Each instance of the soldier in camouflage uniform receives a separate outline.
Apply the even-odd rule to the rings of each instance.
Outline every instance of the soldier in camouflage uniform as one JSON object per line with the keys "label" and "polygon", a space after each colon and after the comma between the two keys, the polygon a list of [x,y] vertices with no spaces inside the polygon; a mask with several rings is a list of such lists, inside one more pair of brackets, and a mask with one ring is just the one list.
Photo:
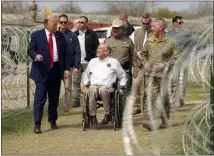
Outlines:
{"label": "soldier in camouflage uniform", "polygon": [[37,5],[35,1],[32,1],[32,4],[30,8],[31,14],[31,20],[35,22],[36,22],[37,9]]}
{"label": "soldier in camouflage uniform", "polygon": [[[136,58],[136,56],[134,52],[134,47],[133,43],[131,39],[124,36],[123,31],[123,24],[121,20],[117,19],[115,19],[112,24],[112,35],[105,40],[105,42],[111,49],[111,57],[112,57],[118,60],[125,71],[126,72],[127,80],[127,95],[130,92],[132,83],[132,76],[135,77],[137,76],[137,70],[134,69],[137,69]],[[132,75],[132,67],[134,68],[133,73]]]}
{"label": "soldier in camouflage uniform", "polygon": [[[173,39],[171,38],[165,33],[166,23],[163,19],[156,19],[152,21],[151,25],[152,33],[153,35],[149,37],[145,44],[145,45],[141,53],[141,60],[145,70],[145,90],[146,102],[148,105],[148,100],[151,99],[152,108],[152,112],[154,116],[158,113],[156,112],[158,106],[156,104],[159,94],[162,100],[161,102],[163,105],[164,110],[161,110],[161,116],[162,122],[159,128],[167,128],[168,126],[168,120],[170,116],[170,105],[169,101],[167,85],[168,83],[168,75],[163,75],[163,71],[168,69],[168,70],[167,74],[174,64],[178,56],[179,51],[177,42]],[[152,128],[151,125],[143,124],[144,127],[150,130],[153,130],[153,126]],[[166,86],[166,88],[162,90],[161,81],[163,77],[164,83],[163,82],[165,88]],[[147,97],[152,97],[150,98]]]}

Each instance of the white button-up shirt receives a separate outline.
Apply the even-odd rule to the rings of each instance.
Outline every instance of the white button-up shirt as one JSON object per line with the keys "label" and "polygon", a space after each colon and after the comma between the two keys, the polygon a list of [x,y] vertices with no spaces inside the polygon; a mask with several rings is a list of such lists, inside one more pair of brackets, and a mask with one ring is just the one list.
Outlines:
{"label": "white button-up shirt", "polygon": [[110,57],[106,57],[105,59],[101,60],[97,57],[98,58],[93,58],[89,63],[84,73],[83,80],[83,84],[86,85],[90,84],[91,85],[99,85],[112,86],[114,82],[115,84],[117,77],[119,80],[119,84],[122,86],[126,86],[127,79],[126,78],[126,74],[119,62],[115,59]]}
{"label": "white button-up shirt", "polygon": [[[58,55],[57,48],[56,39],[54,33],[52,33],[53,47],[54,58],[54,62],[58,62]],[[50,32],[46,29],[45,30],[47,38],[47,41],[49,41],[49,36]]]}
{"label": "white button-up shirt", "polygon": [[79,40],[81,51],[81,64],[86,63],[87,63],[89,62],[85,60],[86,56],[85,43],[85,34],[87,30],[83,31],[81,31],[79,30],[78,40]]}

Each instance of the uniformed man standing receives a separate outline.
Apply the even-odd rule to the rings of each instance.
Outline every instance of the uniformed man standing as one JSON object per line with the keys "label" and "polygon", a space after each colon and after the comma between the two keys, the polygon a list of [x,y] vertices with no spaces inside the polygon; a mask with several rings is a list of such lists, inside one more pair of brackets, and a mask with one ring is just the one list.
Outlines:
{"label": "uniformed man standing", "polygon": [[[157,103],[156,103],[159,95],[160,95],[164,110],[163,108],[161,111],[161,116],[162,122],[159,128],[167,128],[168,126],[168,120],[170,116],[170,109],[169,98],[167,94],[168,92],[167,83],[168,85],[168,75],[165,75],[163,71],[168,70],[168,73],[173,66],[178,56],[179,51],[177,42],[173,39],[171,38],[165,33],[166,23],[163,19],[154,19],[151,24],[152,36],[148,38],[142,51],[141,56],[142,63],[145,70],[145,77],[146,81],[145,85],[146,89],[146,103],[148,104],[149,100],[151,100],[152,108],[152,114],[155,115],[158,113],[153,111],[157,111]],[[149,129],[150,130],[154,130],[152,129],[157,127],[154,127],[150,126],[152,125],[143,124],[144,127]],[[163,79],[164,81],[164,86],[161,85],[161,80]],[[163,90],[162,87],[167,87]]]}
{"label": "uniformed man standing", "polygon": [[[123,68],[126,72],[127,80],[127,95],[130,92],[132,83],[132,74],[135,78],[137,75],[136,67],[137,68],[136,56],[134,53],[134,47],[133,43],[131,39],[124,36],[123,31],[123,24],[121,20],[117,19],[115,19],[112,24],[112,35],[105,40],[105,43],[112,49],[111,56],[112,57],[118,60]],[[132,66],[134,70],[133,75],[132,72]]]}
{"label": "uniformed man standing", "polygon": [[[135,115],[141,113],[141,108],[138,102],[140,101],[143,106],[143,110],[145,109],[144,106],[145,106],[144,89],[144,73],[140,73],[144,71],[142,70],[140,70],[142,67],[142,65],[139,58],[140,57],[140,53],[142,50],[148,37],[152,35],[151,30],[151,15],[148,13],[144,13],[141,18],[142,26],[141,28],[134,31],[130,37],[132,40],[134,44],[135,48],[135,52],[137,55],[138,56],[137,59],[136,58],[138,69],[139,67],[139,72],[138,76],[141,75],[142,75],[140,82],[139,86],[138,84],[136,100],[133,111],[133,115]],[[133,80],[133,84],[134,83],[137,81]]]}
{"label": "uniformed man standing", "polygon": [[30,8],[31,14],[31,20],[35,22],[36,22],[37,9],[37,5],[35,1],[32,1],[32,4]]}

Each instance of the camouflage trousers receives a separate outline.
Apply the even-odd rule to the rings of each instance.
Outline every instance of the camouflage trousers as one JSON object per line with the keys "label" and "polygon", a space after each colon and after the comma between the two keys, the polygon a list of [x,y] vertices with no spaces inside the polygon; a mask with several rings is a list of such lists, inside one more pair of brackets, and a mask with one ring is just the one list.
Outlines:
{"label": "camouflage trousers", "polygon": [[37,12],[35,11],[31,11],[31,20],[35,22],[36,22],[36,18]]}
{"label": "camouflage trousers", "polygon": [[[143,98],[143,101],[149,110],[151,108],[152,113],[156,118],[160,113],[161,118],[170,118],[170,103],[168,93],[168,85],[169,81],[168,78],[154,77],[146,75],[144,76],[145,82],[145,90]],[[149,104],[151,103],[150,107],[149,108]]]}

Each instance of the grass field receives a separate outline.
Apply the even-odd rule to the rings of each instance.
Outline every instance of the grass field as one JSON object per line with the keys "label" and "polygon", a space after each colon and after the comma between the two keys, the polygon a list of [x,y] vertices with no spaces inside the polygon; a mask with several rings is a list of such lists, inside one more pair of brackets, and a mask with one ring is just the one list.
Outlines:
{"label": "grass field", "polygon": [[[111,124],[101,128],[100,130],[89,130],[83,133],[81,125],[82,113],[82,108],[71,109],[71,115],[65,116],[62,113],[62,100],[59,107],[59,118],[58,120],[59,130],[51,130],[47,121],[47,108],[45,108],[42,124],[42,129],[43,133],[39,135],[33,133],[33,110],[19,109],[4,113],[2,117],[2,154],[125,154],[122,139],[122,130],[114,131]],[[134,116],[134,128],[140,144],[143,150],[140,154],[153,154],[153,147],[155,147],[154,142],[160,150],[160,154],[184,154],[183,152],[181,138],[183,131],[183,125],[190,110],[195,106],[203,102],[203,100],[207,100],[209,96],[209,90],[202,91],[201,86],[194,83],[189,83],[186,94],[186,105],[182,108],[176,110],[172,115],[170,128],[163,130],[158,130],[155,134],[148,131],[142,127],[142,122],[147,122],[148,117],[142,117],[142,115],[138,115]],[[101,120],[103,116],[103,111],[102,109],[98,111],[98,119]],[[161,120],[157,120],[158,124]]]}

